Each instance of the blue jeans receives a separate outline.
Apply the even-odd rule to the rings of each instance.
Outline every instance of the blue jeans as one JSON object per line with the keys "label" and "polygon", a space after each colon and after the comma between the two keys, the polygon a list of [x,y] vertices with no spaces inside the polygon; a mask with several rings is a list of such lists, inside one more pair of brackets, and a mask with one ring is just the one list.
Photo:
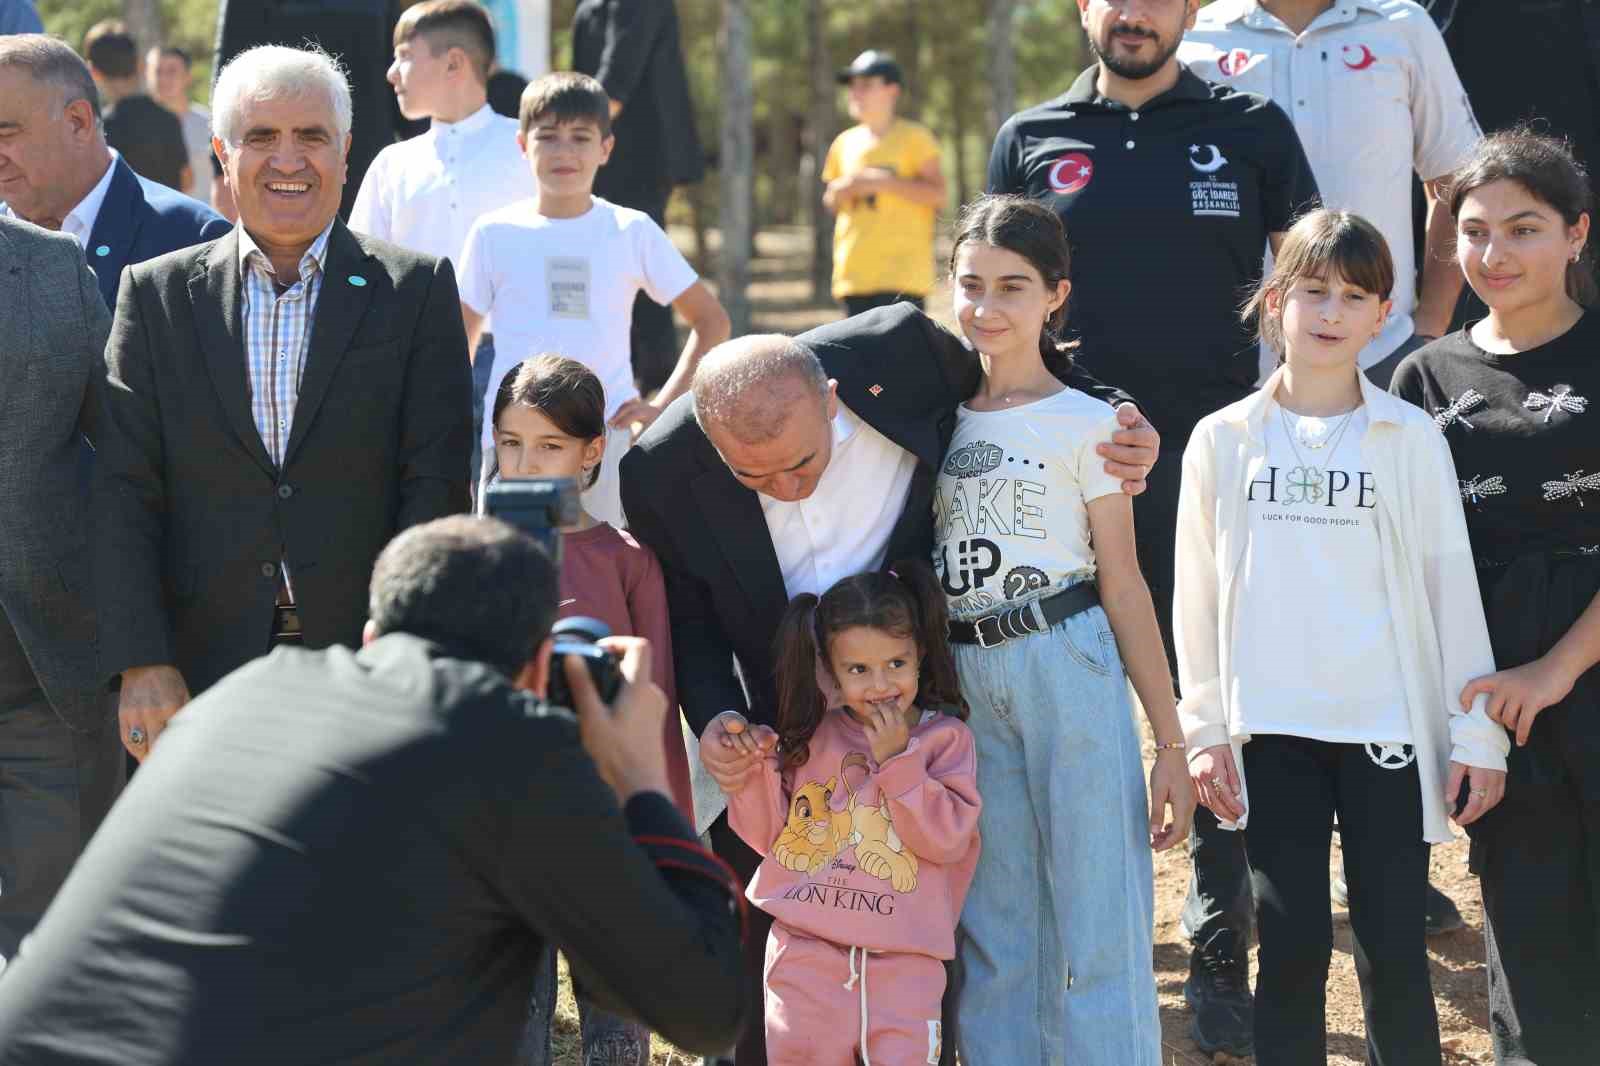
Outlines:
{"label": "blue jeans", "polygon": [[[582,1066],[647,1066],[650,1055],[650,1031],[643,1024],[602,1011],[580,997],[579,1002]],[[555,947],[548,947],[535,978],[529,1011],[514,1066],[549,1066],[553,1062],[550,1035],[556,1009],[559,978]]]}
{"label": "blue jeans", "polygon": [[1104,611],[1096,605],[1038,634],[990,648],[957,645],[956,660],[977,746],[982,853],[962,917],[964,982],[959,999],[958,1040],[964,1066],[1069,1063],[1073,1066],[1160,1066],[1160,1033],[1153,963],[1153,870],[1141,750],[1120,655]]}

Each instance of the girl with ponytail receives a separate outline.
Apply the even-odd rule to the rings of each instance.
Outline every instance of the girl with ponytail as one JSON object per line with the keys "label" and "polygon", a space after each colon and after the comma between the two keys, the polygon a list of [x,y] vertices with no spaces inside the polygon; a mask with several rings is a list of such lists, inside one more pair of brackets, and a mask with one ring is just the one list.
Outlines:
{"label": "girl with ponytail", "polygon": [[765,965],[765,1024],[769,1061],[824,1066],[939,1061],[945,961],[954,957],[955,929],[979,853],[975,753],[948,643],[944,595],[924,562],[901,562],[886,570],[847,577],[820,596],[797,596],[785,613],[776,638],[780,729],[751,725],[731,711],[712,722],[701,745],[732,746],[743,754],[742,784],[729,793],[729,824],[763,859],[746,895],[774,918]]}

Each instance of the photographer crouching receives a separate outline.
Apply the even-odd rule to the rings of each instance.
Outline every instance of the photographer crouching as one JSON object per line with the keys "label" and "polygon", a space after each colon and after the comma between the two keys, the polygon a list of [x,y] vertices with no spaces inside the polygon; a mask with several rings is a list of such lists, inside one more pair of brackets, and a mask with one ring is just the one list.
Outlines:
{"label": "photographer crouching", "polygon": [[[682,1048],[712,1053],[733,1043],[739,1024],[740,892],[729,871],[700,847],[669,799],[661,741],[665,698],[648,682],[650,647],[640,639],[607,640],[626,682],[608,708],[580,658],[552,663],[550,633],[556,610],[557,570],[533,540],[499,520],[448,517],[402,532],[376,560],[364,648],[281,649],[236,671],[185,708],[103,824],[35,932],[0,977],[0,1064],[351,1064],[510,1063],[522,1029],[533,976],[547,940],[567,954],[575,981],[597,1004],[634,1015]],[[564,670],[577,717],[542,704],[551,670]]]}

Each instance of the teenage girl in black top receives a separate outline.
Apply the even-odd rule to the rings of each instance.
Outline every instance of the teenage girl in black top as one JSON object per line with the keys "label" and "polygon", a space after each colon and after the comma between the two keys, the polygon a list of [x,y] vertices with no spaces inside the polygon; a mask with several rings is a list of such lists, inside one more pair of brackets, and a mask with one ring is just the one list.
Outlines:
{"label": "teenage girl in black top", "polygon": [[1490,693],[1489,714],[1514,734],[1504,802],[1472,827],[1472,860],[1484,895],[1492,1033],[1498,1062],[1550,1066],[1593,1064],[1600,1046],[1600,1007],[1592,983],[1600,962],[1600,669],[1600,445],[1600,313],[1588,247],[1590,191],[1586,176],[1562,143],[1523,130],[1488,137],[1454,181],[1451,206],[1457,224],[1458,258],[1468,282],[1490,310],[1487,317],[1416,352],[1397,369],[1391,390],[1432,412],[1453,453],[1499,672],[1468,684],[1463,706],[1478,692]]}

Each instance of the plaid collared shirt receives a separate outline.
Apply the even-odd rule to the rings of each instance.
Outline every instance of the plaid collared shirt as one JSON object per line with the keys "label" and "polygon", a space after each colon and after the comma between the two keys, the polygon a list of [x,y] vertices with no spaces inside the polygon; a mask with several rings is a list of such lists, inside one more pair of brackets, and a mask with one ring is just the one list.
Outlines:
{"label": "plaid collared shirt", "polygon": [[270,261],[241,225],[239,232],[240,269],[242,278],[242,317],[252,414],[262,441],[273,463],[281,468],[292,427],[295,407],[308,353],[316,305],[322,283],[326,253],[332,227],[331,222],[299,260],[299,277],[280,294],[277,288],[277,278]]}

